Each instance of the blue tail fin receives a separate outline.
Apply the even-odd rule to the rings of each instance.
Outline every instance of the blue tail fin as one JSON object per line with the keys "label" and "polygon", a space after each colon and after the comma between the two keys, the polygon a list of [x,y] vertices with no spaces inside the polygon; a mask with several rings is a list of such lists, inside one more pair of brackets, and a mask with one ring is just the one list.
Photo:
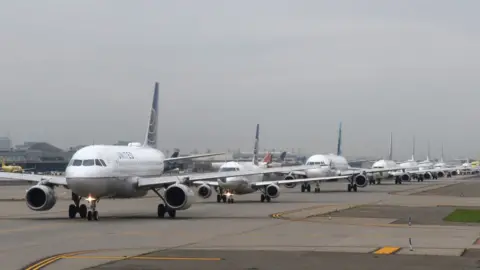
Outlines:
{"label": "blue tail fin", "polygon": [[157,143],[158,113],[158,99],[159,85],[156,81],[153,97],[152,105],[150,115],[149,123],[145,137],[144,146],[148,146],[153,148],[157,148]]}
{"label": "blue tail fin", "polygon": [[339,127],[338,136],[337,151],[337,155],[340,156],[342,155],[342,122],[340,122]]}
{"label": "blue tail fin", "polygon": [[259,124],[257,124],[256,128],[255,145],[254,143],[253,155],[252,162],[254,165],[258,165],[258,156],[259,138]]}

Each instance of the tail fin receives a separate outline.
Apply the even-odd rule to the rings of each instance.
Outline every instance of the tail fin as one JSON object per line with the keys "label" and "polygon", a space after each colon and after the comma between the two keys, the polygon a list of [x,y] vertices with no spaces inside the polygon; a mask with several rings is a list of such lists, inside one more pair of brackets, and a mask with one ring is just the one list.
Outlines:
{"label": "tail fin", "polygon": [[267,152],[263,160],[264,163],[269,164],[273,161],[272,158],[272,154],[269,152]]}
{"label": "tail fin", "polygon": [[430,161],[430,141],[428,141],[427,144],[427,155],[426,160],[427,162]]}
{"label": "tail fin", "polygon": [[2,159],[2,167],[5,167],[5,159]]}
{"label": "tail fin", "polygon": [[179,156],[179,154],[180,150],[178,149],[174,149],[174,152],[171,156],[171,158],[175,158]]}
{"label": "tail fin", "polygon": [[257,124],[256,129],[256,134],[254,147],[253,151],[253,155],[252,162],[254,165],[258,165],[258,156],[259,138],[259,124]]}
{"label": "tail fin", "polygon": [[282,164],[285,160],[287,153],[286,151],[285,151],[281,153],[280,158],[280,162],[282,162]]}
{"label": "tail fin", "polygon": [[388,158],[389,160],[393,160],[393,134],[391,131],[390,138],[390,143],[389,154]]}
{"label": "tail fin", "polygon": [[156,82],[154,91],[152,104],[148,128],[145,137],[144,146],[148,146],[153,148],[157,148],[157,143],[158,113],[158,98],[159,86],[158,82]]}
{"label": "tail fin", "polygon": [[411,161],[415,161],[415,136],[413,136],[413,143],[412,154]]}
{"label": "tail fin", "polygon": [[444,146],[442,141],[441,150],[441,158],[440,162],[443,163],[444,163]]}
{"label": "tail fin", "polygon": [[338,135],[337,150],[337,155],[340,156],[342,155],[342,122],[340,122],[339,127]]}

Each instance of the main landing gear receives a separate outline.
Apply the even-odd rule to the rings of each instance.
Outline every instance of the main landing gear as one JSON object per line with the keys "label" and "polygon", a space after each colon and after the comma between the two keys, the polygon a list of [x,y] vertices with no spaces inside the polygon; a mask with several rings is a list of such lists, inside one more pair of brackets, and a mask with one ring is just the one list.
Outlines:
{"label": "main landing gear", "polygon": [[311,191],[311,187],[309,183],[303,183],[301,186],[301,192],[309,192]]}
{"label": "main landing gear", "polygon": [[80,204],[81,197],[76,194],[72,192],[72,199],[74,202],[74,204],[70,204],[69,207],[69,218],[71,219],[75,218],[77,213],[79,214],[80,218],[84,219],[85,218],[87,217],[87,206],[84,204]]}
{"label": "main landing gear", "polygon": [[169,217],[173,219],[174,218],[176,217],[176,210],[167,208],[167,204],[164,198],[156,189],[152,188],[152,189],[163,202],[163,205],[162,203],[158,204],[157,209],[157,214],[159,218],[164,218],[166,213],[168,213]]}

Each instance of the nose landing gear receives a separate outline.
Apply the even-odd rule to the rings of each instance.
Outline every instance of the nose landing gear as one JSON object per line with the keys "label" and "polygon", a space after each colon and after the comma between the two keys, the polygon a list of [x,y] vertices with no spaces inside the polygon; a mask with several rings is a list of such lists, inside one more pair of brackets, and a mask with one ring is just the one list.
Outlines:
{"label": "nose landing gear", "polygon": [[88,221],[92,221],[93,220],[98,221],[99,218],[98,211],[96,211],[96,205],[98,201],[99,200],[97,200],[93,198],[88,198],[88,200],[90,204],[89,206],[90,210],[88,210],[87,215],[87,219]]}

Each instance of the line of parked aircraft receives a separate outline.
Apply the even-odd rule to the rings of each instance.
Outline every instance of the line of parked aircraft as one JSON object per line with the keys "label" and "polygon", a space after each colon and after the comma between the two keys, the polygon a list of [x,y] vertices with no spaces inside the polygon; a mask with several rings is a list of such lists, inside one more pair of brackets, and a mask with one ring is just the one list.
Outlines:
{"label": "line of parked aircraft", "polygon": [[[368,186],[370,178],[390,174],[401,180],[406,180],[406,176],[419,175],[420,168],[428,166],[424,163],[418,164],[411,162],[408,166],[403,163],[398,166],[382,165],[378,162],[370,169],[350,167],[347,161],[341,154],[341,124],[339,131],[337,154],[319,154],[311,156],[304,165],[285,167],[277,164],[273,166],[268,157],[262,162],[258,162],[259,137],[259,127],[257,123],[252,162],[227,162],[220,166],[218,172],[200,173],[185,175],[165,175],[165,173],[175,169],[175,163],[184,160],[225,154],[223,153],[211,153],[178,157],[178,152],[167,158],[157,147],[158,111],[158,99],[159,93],[158,82],[155,86],[149,120],[144,143],[133,142],[126,146],[110,145],[91,145],[78,150],[72,157],[63,176],[49,176],[8,172],[0,172],[0,178],[31,182],[36,183],[26,191],[26,204],[33,211],[48,211],[56,205],[55,188],[61,186],[71,190],[73,203],[69,207],[69,218],[75,218],[77,214],[82,218],[89,220],[98,220],[99,216],[97,208],[99,201],[104,198],[137,198],[145,196],[150,189],[162,200],[157,207],[158,218],[163,218],[167,214],[173,219],[176,215],[176,211],[189,209],[197,196],[208,198],[215,190],[217,202],[234,203],[234,196],[260,191],[260,202],[269,202],[280,195],[280,186],[293,187],[300,183],[302,192],[311,191],[311,183],[316,184],[314,191],[320,193],[320,182],[345,180],[348,192]],[[428,168],[420,170],[425,173],[438,173],[438,168]],[[82,203],[82,199],[86,200],[87,204]]]}

